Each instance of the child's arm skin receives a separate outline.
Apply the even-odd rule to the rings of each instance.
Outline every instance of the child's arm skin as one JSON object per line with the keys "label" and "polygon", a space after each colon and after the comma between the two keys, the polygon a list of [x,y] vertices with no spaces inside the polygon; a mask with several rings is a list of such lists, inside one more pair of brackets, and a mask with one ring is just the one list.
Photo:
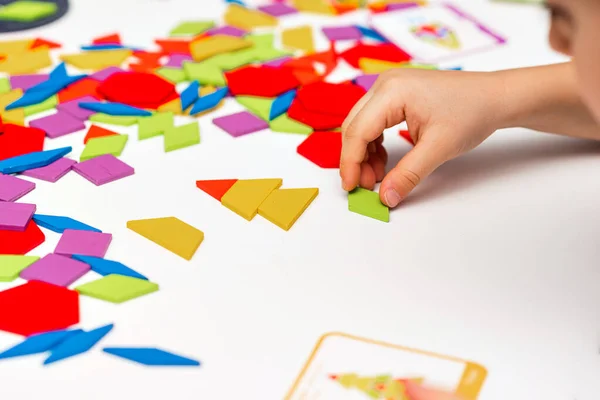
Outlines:
{"label": "child's arm skin", "polygon": [[[343,125],[343,146],[340,171],[344,190],[351,190],[357,186],[372,189],[377,181],[381,181],[380,198],[388,206],[395,207],[425,178],[443,163],[473,149],[498,129],[516,126],[581,138],[600,139],[600,128],[579,97],[574,64],[566,63],[548,66],[486,73],[445,71],[395,70],[382,74],[370,91],[355,105]],[[404,121],[407,122],[410,134],[416,146],[385,176],[387,154],[382,145],[384,129]]]}

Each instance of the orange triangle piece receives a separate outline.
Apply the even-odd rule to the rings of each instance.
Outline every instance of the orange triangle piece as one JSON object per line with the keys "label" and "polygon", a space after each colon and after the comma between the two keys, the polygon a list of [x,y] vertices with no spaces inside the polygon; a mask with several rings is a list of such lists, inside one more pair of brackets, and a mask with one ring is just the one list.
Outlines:
{"label": "orange triangle piece", "polygon": [[60,44],[47,40],[40,38],[36,38],[34,42],[30,45],[30,49],[35,49],[39,47],[45,46],[49,49],[61,48],[62,47]]}
{"label": "orange triangle piece", "polygon": [[91,125],[84,139],[84,144],[85,144],[91,139],[95,138],[108,136],[117,135],[117,133],[112,131],[95,125]]}
{"label": "orange triangle piece", "polygon": [[196,186],[203,191],[219,201],[220,201],[223,196],[239,179],[226,179],[224,180],[201,180],[196,182]]}
{"label": "orange triangle piece", "polygon": [[94,38],[92,42],[94,45],[111,44],[116,44],[120,45],[121,43],[121,39],[119,33],[114,33],[116,34],[112,34],[100,37]]}

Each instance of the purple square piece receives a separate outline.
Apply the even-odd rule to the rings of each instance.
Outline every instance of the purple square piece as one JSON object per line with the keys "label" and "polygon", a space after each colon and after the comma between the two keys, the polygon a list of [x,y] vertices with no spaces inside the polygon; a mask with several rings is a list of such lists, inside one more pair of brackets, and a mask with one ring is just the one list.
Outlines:
{"label": "purple square piece", "polygon": [[234,137],[238,137],[244,135],[256,132],[268,128],[269,126],[267,122],[246,111],[214,119],[213,123]]}
{"label": "purple square piece", "polygon": [[273,4],[259,7],[259,10],[266,13],[276,17],[284,16],[285,15],[294,14],[298,12],[297,9],[294,8],[285,4],[279,3]]}
{"label": "purple square piece", "polygon": [[184,61],[191,61],[193,60],[191,56],[182,54],[174,54],[172,55],[171,55],[168,61],[164,66],[167,67],[181,68]]}
{"label": "purple square piece", "polygon": [[104,257],[111,242],[112,238],[111,234],[89,231],[66,229],[65,230],[61,237],[55,250],[55,253],[70,256],[75,254],[78,255],[91,256],[103,258]]}
{"label": "purple square piece", "polygon": [[368,74],[370,75],[366,75],[358,76],[355,80],[356,85],[360,86],[366,90],[367,92],[371,88],[377,79],[379,75],[377,74]]}
{"label": "purple square piece", "polygon": [[21,89],[25,91],[30,88],[43,82],[48,80],[49,76],[48,74],[29,74],[25,75],[15,75],[10,77],[10,84],[12,89]]}
{"label": "purple square piece", "polygon": [[73,165],[77,162],[68,158],[61,158],[56,161],[44,167],[28,170],[23,172],[22,175],[54,183],[56,182],[72,169]]}
{"label": "purple square piece", "polygon": [[119,72],[123,72],[124,70],[118,67],[112,66],[101,70],[89,76],[92,78],[99,81],[103,81],[113,74]]}
{"label": "purple square piece", "polygon": [[4,202],[0,202],[0,230],[23,231],[31,219],[36,210],[36,205],[34,204]]}
{"label": "purple square piece", "polygon": [[89,102],[96,103],[100,101],[92,96],[85,96],[80,98],[79,98],[62,103],[57,106],[58,112],[66,112],[71,116],[79,120],[84,121],[88,119],[92,115],[96,113],[96,112],[79,107],[79,103],[84,102]]}
{"label": "purple square piece", "polygon": [[341,27],[326,27],[322,29],[323,32],[327,37],[330,41],[349,40],[358,40],[362,38],[362,34],[359,29],[354,26],[345,26]]}
{"label": "purple square piece", "polygon": [[206,32],[209,36],[220,35],[225,35],[230,36],[241,37],[245,36],[248,32],[242,29],[236,27],[230,26],[221,26],[223,27],[213,28],[211,29]]}
{"label": "purple square piece", "polygon": [[278,58],[264,63],[263,65],[266,66],[275,67],[279,67],[284,63],[292,58],[293,57],[285,56],[284,57]]}
{"label": "purple square piece", "polygon": [[20,277],[29,281],[33,280],[40,281],[64,287],[68,286],[84,275],[90,270],[90,266],[83,262],[62,255],[54,254],[48,254],[20,272]]}
{"label": "purple square piece", "polygon": [[96,157],[77,164],[73,166],[73,170],[96,185],[99,186],[134,174],[134,168],[120,160],[111,154],[108,154]]}
{"label": "purple square piece", "polygon": [[13,202],[24,196],[26,194],[32,191],[36,187],[35,183],[26,180],[20,179],[10,175],[6,175],[0,174],[0,202]]}
{"label": "purple square piece", "polygon": [[85,128],[84,123],[67,112],[59,111],[57,113],[49,116],[33,120],[29,122],[30,127],[33,127],[41,129],[45,131],[47,136],[51,138],[55,138],[81,130]]}

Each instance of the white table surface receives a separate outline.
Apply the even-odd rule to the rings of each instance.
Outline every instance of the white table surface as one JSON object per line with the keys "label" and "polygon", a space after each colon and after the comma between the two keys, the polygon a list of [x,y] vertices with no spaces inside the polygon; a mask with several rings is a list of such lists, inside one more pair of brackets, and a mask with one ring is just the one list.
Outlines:
{"label": "white table surface", "polygon": [[[38,213],[72,216],[115,235],[107,257],[128,264],[161,285],[159,292],[118,306],[81,296],[81,326],[88,329],[113,322],[116,328],[96,349],[82,356],[44,369],[42,356],[0,362],[0,398],[13,400],[42,398],[67,400],[146,399],[283,399],[319,337],[328,331],[340,331],[473,360],[486,366],[490,373],[481,395],[481,400],[519,399],[570,400],[598,399],[600,392],[600,213],[599,145],[516,129],[499,132],[475,151],[438,169],[403,206],[392,212],[389,225],[350,213],[336,170],[321,170],[295,153],[302,136],[264,132],[234,139],[211,124],[212,117],[243,109],[232,101],[212,115],[200,118],[202,144],[165,155],[160,139],[138,142],[133,128],[116,128],[119,132],[133,134],[121,158],[136,168],[136,176],[98,188],[72,172],[56,184],[41,182],[23,201],[38,203]],[[126,44],[146,46],[182,19],[219,18],[225,7],[219,0],[74,0],[69,14],[57,23],[26,33],[62,42],[71,50],[99,35],[120,31]],[[196,179],[282,177],[285,187],[319,187],[320,195],[289,233],[258,217],[250,224],[195,187]],[[561,61],[546,45],[547,16],[537,7],[488,3],[484,0],[466,0],[454,2],[507,36],[510,42],[504,47],[457,62],[470,70],[491,70]],[[184,261],[125,228],[126,220],[174,215],[206,232],[205,240],[191,262]],[[204,366],[194,369],[148,369],[102,354],[101,346],[159,346],[200,359]],[[392,166],[410,147],[393,131],[386,138]],[[79,156],[84,131],[49,142],[49,147],[74,145],[74,158]],[[315,25],[364,20],[364,13],[335,19],[312,17]],[[32,253],[42,255],[52,251],[60,236],[47,231],[47,242]],[[1,333],[0,349],[18,342],[18,336]],[[307,17],[292,17],[286,25],[306,23]],[[1,35],[2,39],[27,35],[23,33]]]}

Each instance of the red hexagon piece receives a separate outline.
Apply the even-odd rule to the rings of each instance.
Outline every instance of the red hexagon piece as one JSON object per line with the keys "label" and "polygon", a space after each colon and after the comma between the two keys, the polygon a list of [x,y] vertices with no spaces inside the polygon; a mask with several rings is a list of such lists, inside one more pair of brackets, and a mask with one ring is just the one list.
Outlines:
{"label": "red hexagon piece", "polygon": [[24,231],[18,231],[0,230],[0,254],[19,255],[24,255],[26,254],[40,245],[45,241],[45,236],[34,221],[30,220]]}
{"label": "red hexagon piece", "polygon": [[363,88],[350,82],[340,83],[336,84],[322,81],[313,83],[305,86],[299,89],[296,97],[308,111],[329,114],[346,117],[352,108],[366,92]]}
{"label": "red hexagon piece", "polygon": [[247,66],[225,73],[225,77],[227,81],[230,93],[235,96],[242,95],[247,95],[263,97],[275,97],[299,86],[301,84],[296,77],[292,68],[282,67],[258,66]]}
{"label": "red hexagon piece", "polygon": [[23,285],[0,292],[0,330],[26,336],[56,330],[65,329],[79,322],[79,297],[77,292],[63,287],[37,281],[31,281]]}
{"label": "red hexagon piece", "polygon": [[18,125],[5,123],[3,126],[4,133],[0,135],[0,160],[2,160],[33,152],[42,151],[44,146],[45,133],[42,129],[20,126]]}
{"label": "red hexagon piece", "polygon": [[298,146],[297,151],[298,153],[322,168],[339,168],[342,146],[342,136],[341,132],[315,132],[310,135]]}
{"label": "red hexagon piece", "polygon": [[349,49],[339,55],[345,60],[345,61],[355,68],[359,68],[359,60],[362,58],[366,58],[392,62],[398,63],[411,61],[412,57],[400,48],[390,43],[385,43],[373,45],[360,43],[354,47]]}
{"label": "red hexagon piece", "polygon": [[164,103],[165,99],[176,93],[175,87],[172,83],[168,82],[154,73],[144,72],[129,72],[118,72],[111,75],[99,85],[98,90],[107,100],[127,104],[135,107],[148,108],[156,108]]}
{"label": "red hexagon piece", "polygon": [[302,102],[300,102],[296,97],[288,110],[288,116],[293,119],[309,126],[318,131],[324,131],[334,129],[340,127],[343,123],[345,116],[321,113],[307,110]]}

